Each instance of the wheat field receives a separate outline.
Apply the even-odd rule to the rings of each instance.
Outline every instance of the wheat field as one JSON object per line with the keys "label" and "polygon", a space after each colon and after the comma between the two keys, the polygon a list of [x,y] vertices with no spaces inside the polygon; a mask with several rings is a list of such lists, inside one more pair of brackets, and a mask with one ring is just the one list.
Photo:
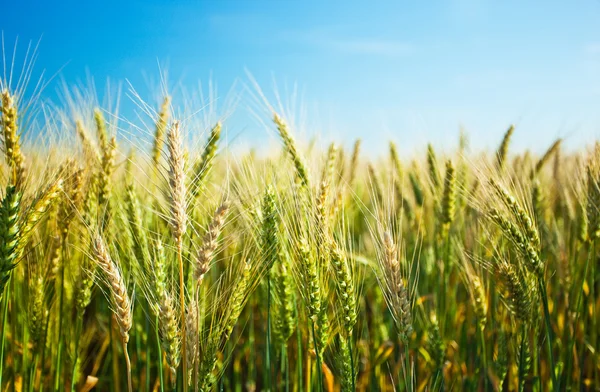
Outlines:
{"label": "wheat field", "polygon": [[[74,93],[65,105],[49,109],[5,81],[2,85],[0,127],[2,153],[0,225],[0,391],[464,391],[531,391],[600,390],[599,326],[600,144],[566,153],[558,139],[543,156],[511,150],[511,138],[520,131],[511,125],[495,151],[469,153],[467,136],[463,134],[456,150],[444,152],[433,143],[414,157],[402,157],[395,143],[381,140],[377,157],[362,155],[360,139],[349,149],[335,143],[304,143],[292,118],[266,105],[265,126],[279,138],[280,147],[265,154],[231,152],[223,145],[226,115],[202,130],[181,113],[199,110],[166,95],[138,106],[145,119],[135,124],[123,119],[114,106],[102,106]],[[42,133],[31,141],[32,112],[42,119]]]}

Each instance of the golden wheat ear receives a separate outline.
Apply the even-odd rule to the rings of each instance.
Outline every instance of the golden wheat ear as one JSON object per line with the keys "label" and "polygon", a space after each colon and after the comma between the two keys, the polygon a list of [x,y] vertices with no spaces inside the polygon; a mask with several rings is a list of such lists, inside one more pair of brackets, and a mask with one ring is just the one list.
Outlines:
{"label": "golden wheat ear", "polygon": [[132,314],[133,308],[120,268],[115,264],[110,255],[103,239],[100,235],[96,235],[94,239],[94,243],[93,247],[95,260],[105,277],[108,285],[114,316],[118,326],[123,346],[127,367],[128,384],[129,392],[132,392],[132,384],[131,365],[127,350],[127,346],[130,337],[129,332],[133,324],[133,318]]}
{"label": "golden wheat ear", "polygon": [[218,238],[224,225],[226,216],[229,209],[229,203],[225,200],[218,208],[215,213],[213,219],[208,228],[204,237],[203,242],[197,254],[195,262],[194,276],[199,287],[210,267],[210,263],[212,259],[213,255],[217,248],[218,242]]}
{"label": "golden wheat ear", "polygon": [[384,232],[382,244],[383,244],[382,273],[382,288],[390,311],[394,317],[396,329],[402,342],[407,343],[413,329],[411,302],[409,296],[409,292],[403,279],[401,272],[400,263],[398,259],[398,251],[390,232]]}

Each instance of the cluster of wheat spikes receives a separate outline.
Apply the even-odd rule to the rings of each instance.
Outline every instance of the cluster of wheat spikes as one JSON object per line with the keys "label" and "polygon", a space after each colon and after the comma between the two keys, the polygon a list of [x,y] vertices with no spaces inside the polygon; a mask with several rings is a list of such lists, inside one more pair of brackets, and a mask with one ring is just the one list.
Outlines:
{"label": "cluster of wheat spikes", "polygon": [[464,134],[456,152],[443,154],[430,144],[424,154],[406,159],[391,142],[388,155],[369,160],[360,155],[360,140],[350,152],[333,143],[327,149],[303,148],[293,125],[278,113],[272,113],[271,130],[279,134],[283,149],[271,155],[227,156],[219,142],[226,123],[216,121],[207,131],[202,149],[189,144],[190,134],[198,131],[176,112],[172,98],[164,96],[155,107],[144,105],[153,120],[143,131],[152,136],[147,149],[126,140],[128,130],[116,124],[117,112],[80,102],[48,121],[47,127],[73,136],[73,142],[26,147],[22,136],[28,131],[23,96],[2,83],[0,125],[2,153],[0,220],[0,391],[124,391],[280,391],[397,391],[459,390],[472,391],[534,391],[597,390],[600,386],[599,322],[600,146],[570,154],[561,151],[560,139],[542,156],[510,153],[510,139],[519,131],[511,126],[494,154],[470,155]]}

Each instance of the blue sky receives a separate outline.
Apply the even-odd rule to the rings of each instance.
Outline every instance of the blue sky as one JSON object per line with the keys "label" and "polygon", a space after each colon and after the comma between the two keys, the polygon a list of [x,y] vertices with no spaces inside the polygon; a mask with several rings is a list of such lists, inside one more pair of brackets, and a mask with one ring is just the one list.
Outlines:
{"label": "blue sky", "polygon": [[[37,67],[51,74],[62,68],[59,76],[69,84],[84,81],[88,72],[100,87],[107,78],[116,81],[128,80],[144,95],[151,80],[159,80],[159,65],[169,70],[169,81],[192,87],[211,78],[218,87],[218,100],[223,103],[231,85],[248,83],[247,69],[266,92],[272,93],[274,80],[284,101],[294,84],[300,87],[312,133],[319,132],[325,141],[334,138],[347,144],[361,136],[370,152],[384,147],[386,139],[395,139],[404,152],[421,151],[428,140],[449,151],[457,143],[459,126],[466,128],[474,148],[495,148],[509,123],[516,123],[515,148],[541,151],[557,137],[565,137],[567,146],[573,148],[588,143],[600,135],[600,1],[514,1],[458,0],[421,2],[384,0],[376,1],[251,0],[192,1],[62,1],[58,2],[17,0],[3,3],[0,25],[8,45],[18,36],[21,43],[42,38]],[[244,97],[229,125],[230,133],[240,135],[239,139],[253,146],[273,137],[246,110],[251,99]],[[51,98],[60,86],[56,81],[46,91]]]}

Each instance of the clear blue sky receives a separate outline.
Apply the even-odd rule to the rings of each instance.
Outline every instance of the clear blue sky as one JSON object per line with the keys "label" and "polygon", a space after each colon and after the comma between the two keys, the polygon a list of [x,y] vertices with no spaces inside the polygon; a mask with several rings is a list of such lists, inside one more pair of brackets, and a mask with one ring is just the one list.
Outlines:
{"label": "clear blue sky", "polygon": [[[267,92],[275,79],[285,99],[284,85],[299,84],[311,118],[322,126],[314,130],[349,143],[355,136],[364,138],[368,149],[386,146],[383,140],[393,138],[406,150],[421,149],[429,139],[447,150],[455,145],[460,124],[467,128],[474,148],[495,147],[509,123],[516,123],[515,147],[542,150],[557,137],[565,137],[567,146],[576,147],[600,137],[600,1],[487,1],[483,0],[415,1],[294,1],[290,0],[188,1],[51,1],[4,0],[1,7],[0,27],[8,44],[18,35],[21,43],[42,37],[37,68],[53,73],[66,64],[60,75],[69,83],[83,81],[88,70],[100,86],[106,78],[131,81],[143,93],[148,75],[158,80],[158,63],[169,68],[170,80],[192,85],[211,78],[217,83],[221,100],[235,80],[247,83],[246,68]],[[229,125],[252,144],[271,136],[249,116],[242,114]],[[56,82],[48,88],[50,96],[59,86]],[[245,98],[237,111],[245,111]]]}

